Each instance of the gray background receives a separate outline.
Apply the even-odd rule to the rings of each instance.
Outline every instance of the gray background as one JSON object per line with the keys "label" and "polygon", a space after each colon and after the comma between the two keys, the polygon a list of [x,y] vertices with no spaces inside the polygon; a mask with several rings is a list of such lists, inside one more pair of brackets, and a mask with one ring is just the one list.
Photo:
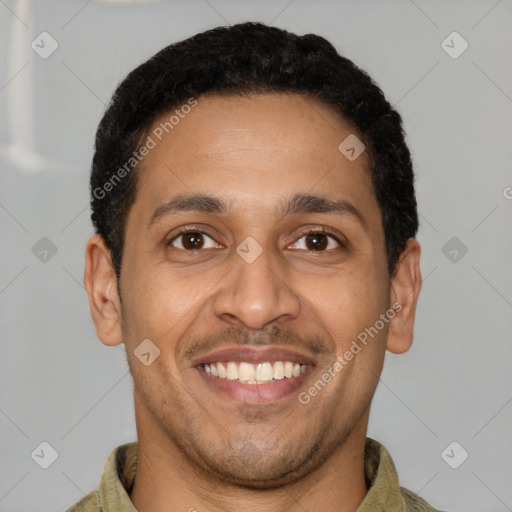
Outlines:
{"label": "gray background", "polygon": [[[512,116],[511,1],[304,1],[240,2],[221,0],[124,2],[0,0],[1,65],[0,96],[2,114],[0,216],[1,241],[0,292],[2,347],[0,362],[0,511],[61,511],[97,487],[106,457],[115,446],[135,439],[131,380],[122,347],[106,348],[96,339],[83,286],[84,245],[91,232],[88,203],[88,178],[95,128],[117,83],[129,71],[163,46],[215,26],[256,19],[300,33],[316,32],[330,39],[340,51],[369,72],[402,114],[415,163],[421,219],[422,269],[425,280],[418,312],[415,342],[411,351],[399,357],[389,353],[374,402],[369,434],[387,445],[398,468],[402,485],[420,494],[437,507],[457,512],[512,511],[512,418],[511,325],[512,291],[510,214],[512,209],[511,134]],[[51,444],[58,453],[58,459],[45,471],[30,456],[43,440]],[[58,42],[58,49],[45,60],[32,50],[31,43],[44,30]],[[453,470],[440,455],[455,440],[469,453],[469,459]],[[455,30],[469,43],[469,48],[455,60],[440,45]],[[51,240],[58,252],[41,253],[45,245],[33,247],[43,236]],[[461,460],[462,447],[448,452],[453,465]],[[444,43],[460,50],[460,41]],[[454,236],[454,246],[443,247]]]}

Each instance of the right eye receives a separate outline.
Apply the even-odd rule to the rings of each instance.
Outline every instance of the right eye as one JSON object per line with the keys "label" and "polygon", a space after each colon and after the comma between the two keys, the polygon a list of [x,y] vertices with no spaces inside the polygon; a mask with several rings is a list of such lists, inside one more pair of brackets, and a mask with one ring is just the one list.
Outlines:
{"label": "right eye", "polygon": [[213,248],[218,247],[218,244],[210,236],[203,232],[192,230],[183,230],[166,243],[169,246],[188,251]]}

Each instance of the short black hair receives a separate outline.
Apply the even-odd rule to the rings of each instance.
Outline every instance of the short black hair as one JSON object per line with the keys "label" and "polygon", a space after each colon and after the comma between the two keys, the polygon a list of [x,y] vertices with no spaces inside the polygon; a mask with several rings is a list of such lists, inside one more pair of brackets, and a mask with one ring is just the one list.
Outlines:
{"label": "short black hair", "polygon": [[351,61],[339,54],[330,42],[314,33],[301,36],[259,23],[248,22],[231,26],[212,29],[166,47],[128,74],[116,90],[97,130],[90,182],[91,194],[92,221],[96,232],[102,236],[111,252],[113,265],[119,280],[127,216],[135,199],[140,155],[139,148],[154,122],[163,115],[206,94],[237,95],[276,93],[296,93],[313,98],[327,106],[356,128],[366,147],[371,178],[377,200],[381,210],[389,272],[391,276],[408,239],[415,236],[418,228],[418,218],[411,156],[405,141],[401,117],[392,107],[374,81]]}

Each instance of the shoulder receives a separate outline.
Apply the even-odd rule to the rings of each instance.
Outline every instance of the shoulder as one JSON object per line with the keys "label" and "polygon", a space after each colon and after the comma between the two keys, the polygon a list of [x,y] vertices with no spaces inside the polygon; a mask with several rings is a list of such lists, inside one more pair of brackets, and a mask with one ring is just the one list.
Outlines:
{"label": "shoulder", "polygon": [[68,512],[102,512],[103,509],[100,501],[99,492],[97,491],[93,491],[87,495],[74,505],[65,511]]}
{"label": "shoulder", "polygon": [[407,512],[442,512],[429,505],[426,501],[416,494],[400,486],[400,490],[405,502]]}

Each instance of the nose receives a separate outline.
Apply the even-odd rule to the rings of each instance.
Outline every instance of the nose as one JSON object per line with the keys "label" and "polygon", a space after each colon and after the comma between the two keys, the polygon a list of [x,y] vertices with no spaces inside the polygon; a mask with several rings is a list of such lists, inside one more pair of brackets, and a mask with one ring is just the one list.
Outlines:
{"label": "nose", "polygon": [[261,329],[274,322],[293,319],[299,316],[301,307],[299,299],[293,292],[286,275],[285,268],[276,261],[272,262],[270,257],[265,250],[258,258],[250,263],[246,262],[237,254],[233,254],[234,266],[222,282],[222,287],[217,293],[214,300],[214,311],[217,317],[231,324],[240,326],[240,323],[248,329]]}

